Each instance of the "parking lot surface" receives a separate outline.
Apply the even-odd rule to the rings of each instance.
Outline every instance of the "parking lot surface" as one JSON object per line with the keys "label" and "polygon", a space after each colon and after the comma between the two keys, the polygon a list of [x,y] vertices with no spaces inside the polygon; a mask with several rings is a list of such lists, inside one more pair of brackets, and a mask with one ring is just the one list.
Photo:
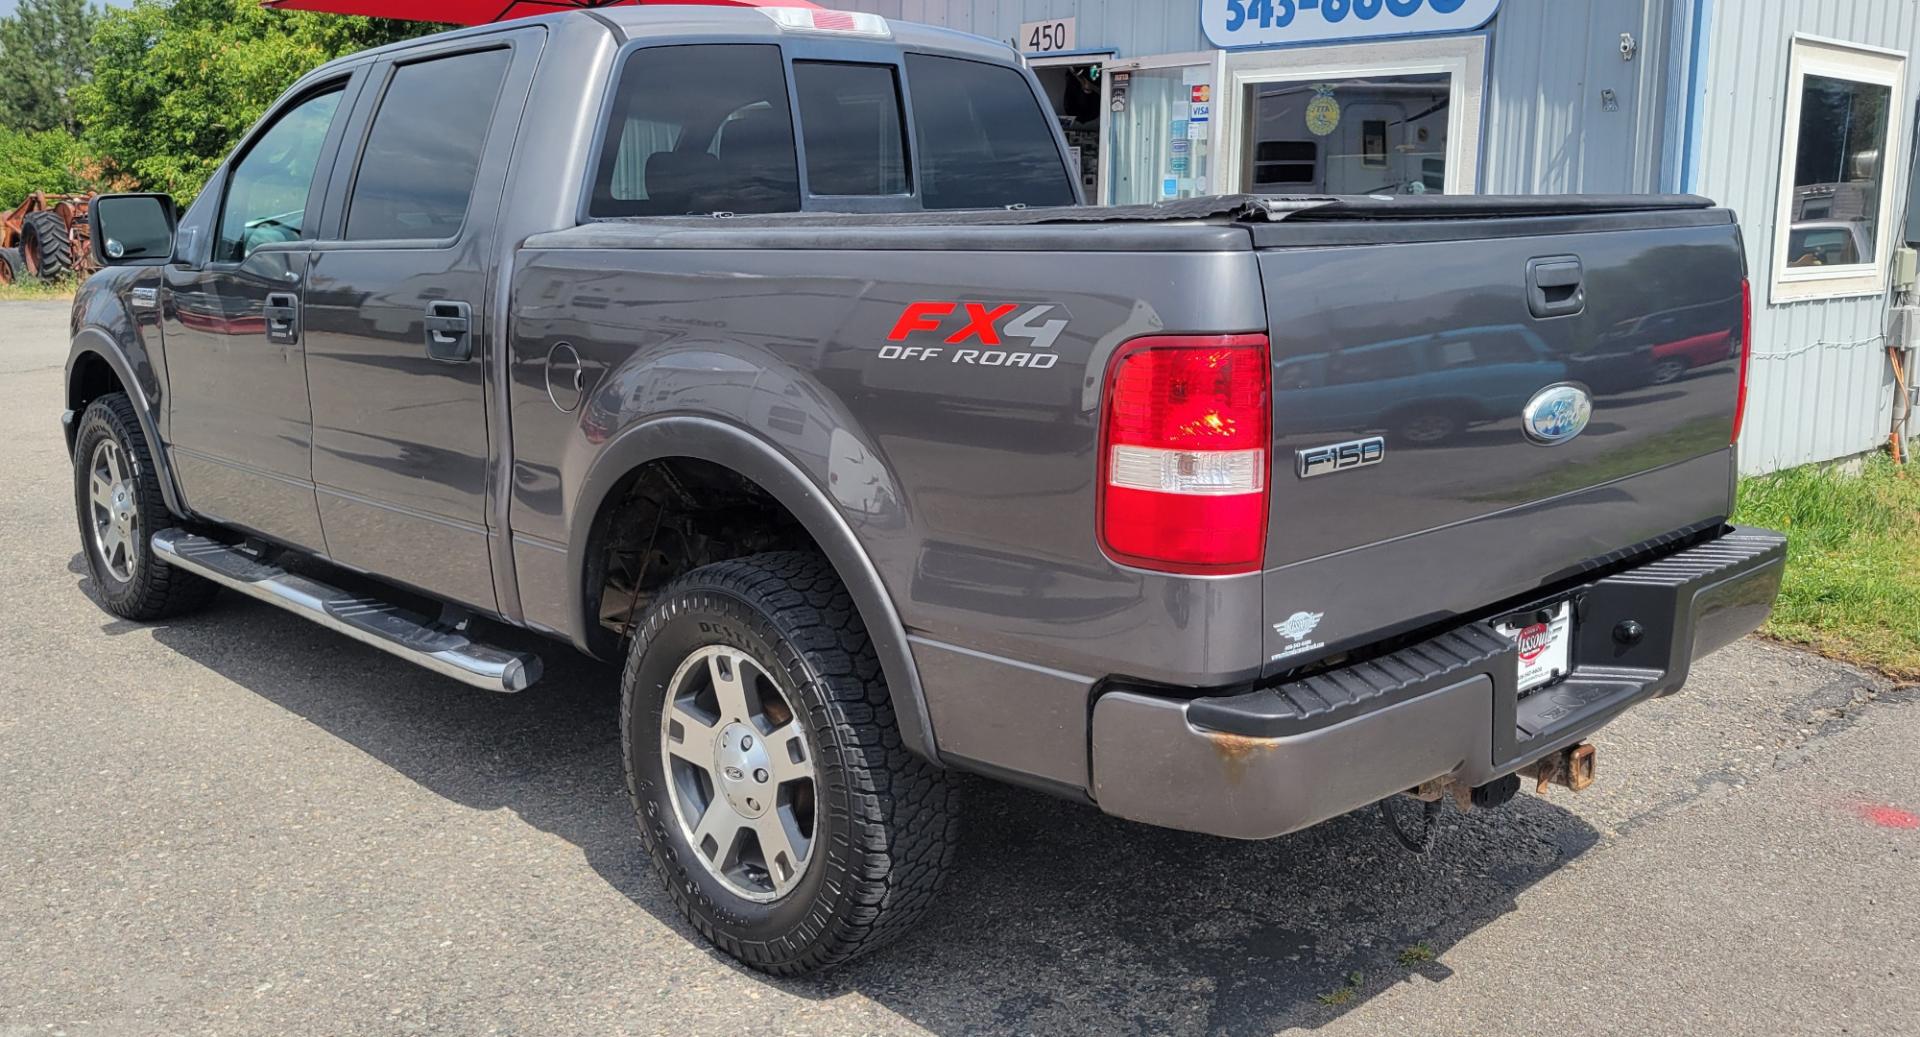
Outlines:
{"label": "parking lot surface", "polygon": [[1262,1034],[1301,1029],[1330,1034],[1891,1034],[1920,1032],[1920,695],[1791,650],[1748,640],[1705,661],[1684,693],[1643,706],[1598,736],[1599,784],[1584,793],[1523,794],[1504,809],[1447,814],[1432,855],[1411,856],[1365,811],[1277,841],[1240,843],[1143,828],[1070,804],[981,782],[969,786],[967,836],[943,906],[903,943],[820,980],[767,980],[708,950],[681,920],[640,854],[619,771],[616,673],[553,647],[545,681],[517,697],[479,693],[232,594],[201,615],[151,627],[121,622],[94,605],[72,517],[72,484],[59,426],[66,306],[0,303],[0,617],[0,1037],[52,1034]]}

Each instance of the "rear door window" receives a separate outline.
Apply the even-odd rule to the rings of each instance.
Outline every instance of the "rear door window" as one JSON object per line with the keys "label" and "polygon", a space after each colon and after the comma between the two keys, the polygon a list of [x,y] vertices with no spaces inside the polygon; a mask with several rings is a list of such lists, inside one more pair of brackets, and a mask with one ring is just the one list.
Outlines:
{"label": "rear door window", "polygon": [[458,236],[467,213],[495,103],[511,59],[511,50],[500,48],[404,64],[395,69],[371,126],[349,200],[345,238],[351,240],[449,239]]}
{"label": "rear door window", "polygon": [[809,192],[818,195],[896,195],[910,192],[905,160],[906,148],[899,88],[893,66],[809,61],[794,62],[794,80],[798,97]]}
{"label": "rear door window", "polygon": [[1021,72],[1014,68],[963,59],[914,54],[906,58],[908,82],[912,94],[914,127],[919,149],[919,180],[925,209],[998,208],[1012,205],[1049,206],[1074,204],[1075,192],[1048,115]]}
{"label": "rear door window", "polygon": [[612,119],[599,161],[588,211],[593,217],[786,212],[799,210],[799,178],[784,67],[778,46],[757,44],[720,44],[640,48],[626,58],[615,93]]}

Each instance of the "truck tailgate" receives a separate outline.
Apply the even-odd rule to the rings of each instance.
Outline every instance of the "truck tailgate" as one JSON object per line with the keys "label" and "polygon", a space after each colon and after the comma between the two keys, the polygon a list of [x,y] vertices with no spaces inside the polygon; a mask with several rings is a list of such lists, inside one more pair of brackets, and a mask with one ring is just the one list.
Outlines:
{"label": "truck tailgate", "polygon": [[[1652,208],[1647,211],[1546,211],[1482,218],[1288,220],[1255,229],[1273,359],[1273,476],[1265,582],[1267,672],[1291,669],[1379,639],[1525,596],[1626,551],[1721,523],[1729,513],[1734,460],[1729,444],[1738,391],[1744,272],[1737,231],[1725,210]],[[1592,409],[1583,430],[1557,443],[1551,440],[1583,396]]]}

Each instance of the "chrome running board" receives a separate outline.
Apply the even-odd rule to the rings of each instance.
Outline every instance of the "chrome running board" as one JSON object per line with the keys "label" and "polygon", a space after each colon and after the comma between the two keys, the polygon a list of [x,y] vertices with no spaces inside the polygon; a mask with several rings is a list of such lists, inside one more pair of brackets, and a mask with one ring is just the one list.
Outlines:
{"label": "chrome running board", "polygon": [[225,544],[178,529],[167,529],[154,533],[150,540],[155,553],[168,563],[255,598],[294,612],[337,632],[473,686],[499,692],[517,692],[531,685],[542,673],[541,659],[532,653],[516,652],[474,642],[463,632],[380,599],[357,596],[258,559]]}

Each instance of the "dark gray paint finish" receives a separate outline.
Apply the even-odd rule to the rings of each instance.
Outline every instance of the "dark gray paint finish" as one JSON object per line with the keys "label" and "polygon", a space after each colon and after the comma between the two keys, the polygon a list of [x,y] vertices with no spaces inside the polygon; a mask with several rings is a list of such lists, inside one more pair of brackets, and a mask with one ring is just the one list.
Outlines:
{"label": "dark gray paint finish", "polygon": [[[164,423],[166,384],[165,356],[158,330],[161,314],[158,304],[138,307],[130,301],[133,289],[156,290],[160,274],[156,264],[106,268],[88,279],[76,292],[70,322],[73,337],[65,367],[66,405],[73,417],[83,402],[79,396],[81,368],[97,362],[106,364],[120,385],[126,386],[148,443],[165,444]],[[164,500],[171,511],[184,514],[184,503],[170,457],[164,449],[156,449],[154,460]],[[72,421],[67,421],[63,430],[70,450],[77,431]]]}
{"label": "dark gray paint finish", "polygon": [[[1284,569],[1232,578],[1189,578],[1129,569],[1106,560],[1094,541],[1095,426],[1105,363],[1122,340],[1142,334],[1258,332],[1293,333],[1323,303],[1393,294],[1380,320],[1417,329],[1432,324],[1419,273],[1393,249],[1261,250],[1318,200],[1169,211],[1166,218],[979,214],[616,221],[577,226],[614,59],[625,43],[781,40],[759,12],[666,6],[559,16],[455,33],[358,56],[314,73],[305,83],[515,31],[546,35],[508,164],[486,160],[499,200],[491,245],[466,235],[441,250],[448,273],[471,274],[478,359],[448,377],[460,398],[409,432],[401,407],[439,399],[397,345],[383,368],[368,341],[400,342],[416,329],[369,329],[383,309],[408,320],[429,289],[407,289],[395,259],[346,275],[348,245],[305,241],[316,400],[355,400],[353,381],[392,393],[365,422],[323,403],[311,472],[377,520],[361,538],[329,514],[344,543],[378,544],[406,524],[472,533],[445,566],[468,569],[440,586],[392,556],[358,555],[358,565],[605,653],[606,637],[590,619],[583,544],[605,494],[633,467],[658,457],[699,457],[756,480],[799,518],[845,578],[875,642],[909,746],[936,758],[937,724],[950,728],[959,764],[1067,790],[1087,784],[1089,711],[1097,677],[1115,675],[1198,689],[1254,680],[1269,668],[1261,636],[1281,588],[1325,587],[1373,618],[1373,638],[1407,609],[1406,573],[1456,546],[1521,529],[1519,508],[1494,521],[1456,495],[1452,525],[1350,515],[1338,485],[1314,511],[1340,520],[1303,525],[1285,515]],[[1044,369],[952,365],[958,317],[909,343],[943,348],[939,362],[878,359],[903,306],[917,299],[1056,306],[1071,321]],[[1599,491],[1584,468],[1555,508],[1580,498],[1612,503],[1649,537],[1725,515],[1725,451],[1677,455],[1665,469],[1623,471]],[[1483,582],[1433,580],[1423,616],[1471,608],[1624,545],[1583,516],[1553,540],[1551,560],[1491,568]],[[1495,221],[1618,241],[1619,256],[1587,265],[1631,267],[1660,230],[1731,225],[1685,199],[1655,203],[1665,211],[1588,213],[1576,228],[1546,204]],[[987,40],[897,23],[887,54],[921,50],[1007,63],[1013,52]],[[584,399],[564,412],[548,396],[546,356],[563,341],[579,356]],[[1471,240],[1473,221],[1403,222],[1452,249],[1525,249]],[[1310,226],[1319,243],[1336,247],[1387,226],[1353,213]],[[1690,401],[1657,413],[1728,411],[1723,374],[1708,372]],[[338,228],[351,144],[325,186],[317,220]],[[170,268],[171,302],[194,303],[191,258]],[[1357,538],[1426,529],[1361,551],[1339,549],[1340,525]],[[859,41],[797,43],[793,54],[861,53]],[[1275,513],[1286,504],[1288,462],[1275,446]],[[351,128],[363,131],[372,92],[351,104]],[[1045,723],[1006,724],[1023,706],[1039,709]],[[1700,232],[1716,258],[1730,229]],[[1612,372],[1606,347],[1585,348]]]}
{"label": "dark gray paint finish", "polygon": [[[1428,623],[1529,591],[1573,562],[1730,513],[1731,425],[1737,390],[1742,264],[1733,225],[1583,232],[1594,217],[1559,218],[1566,233],[1390,247],[1263,249],[1260,253],[1274,363],[1274,484],[1269,517],[1267,607],[1275,622],[1300,612],[1325,614],[1310,638],[1326,648],[1300,651],[1305,641],[1266,630],[1269,671],[1299,666],[1390,631]],[[1535,392],[1561,382],[1590,391],[1594,409],[1585,431],[1562,444],[1540,445],[1523,433],[1521,411]],[[1536,319],[1529,305],[1528,268],[1535,258],[1569,256],[1581,261],[1584,307],[1572,315]],[[1304,480],[1286,469],[1295,452],[1379,431],[1389,439],[1382,464]],[[1659,387],[1646,384],[1652,362],[1663,355],[1705,351],[1687,377]],[[1412,432],[1451,421],[1453,433],[1432,442]]]}
{"label": "dark gray paint finish", "polygon": [[[496,98],[473,98],[493,112],[464,224],[451,241],[317,241],[303,297],[313,414],[312,474],[331,557],[342,564],[376,573],[462,604],[494,612],[498,606],[487,525],[491,450],[487,375],[497,344],[486,306],[501,251],[496,236],[503,186],[544,31],[534,27],[407,53],[408,60],[430,61],[507,46],[513,56]],[[424,324],[431,306],[457,302],[468,306],[472,358],[454,363],[429,357]],[[394,66],[385,60],[371,69],[370,86],[354,114],[354,135],[335,163],[334,180],[351,186],[364,134]],[[327,213],[323,237],[337,236],[347,215],[337,202]]]}
{"label": "dark gray paint finish", "polygon": [[[928,232],[922,250],[812,253],[797,276],[792,253],[782,251],[529,249],[521,254],[512,327],[516,531],[560,544],[599,503],[578,490],[601,442],[629,426],[663,415],[702,414],[745,428],[796,463],[860,538],[909,629],[970,648],[1078,672],[1115,672],[1178,683],[1224,682],[1256,675],[1261,662],[1248,620],[1260,610],[1258,576],[1199,580],[1124,569],[1105,559],[1094,540],[1093,479],[1099,382],[1108,357],[1124,339],[1159,332],[1234,332],[1260,328],[1263,317],[1253,256],[1239,253],[1021,253],[1018,262],[944,251]],[[1055,306],[1070,323],[1050,351],[1059,361],[1046,370],[950,363],[961,347],[942,343],[965,322],[951,317],[937,333],[912,337],[944,351],[933,360],[882,360],[878,352],[907,304],[922,298]],[[560,341],[572,345],[593,385],[577,414],[563,414],[547,400],[544,360]],[[528,615],[551,626],[560,617]]]}

